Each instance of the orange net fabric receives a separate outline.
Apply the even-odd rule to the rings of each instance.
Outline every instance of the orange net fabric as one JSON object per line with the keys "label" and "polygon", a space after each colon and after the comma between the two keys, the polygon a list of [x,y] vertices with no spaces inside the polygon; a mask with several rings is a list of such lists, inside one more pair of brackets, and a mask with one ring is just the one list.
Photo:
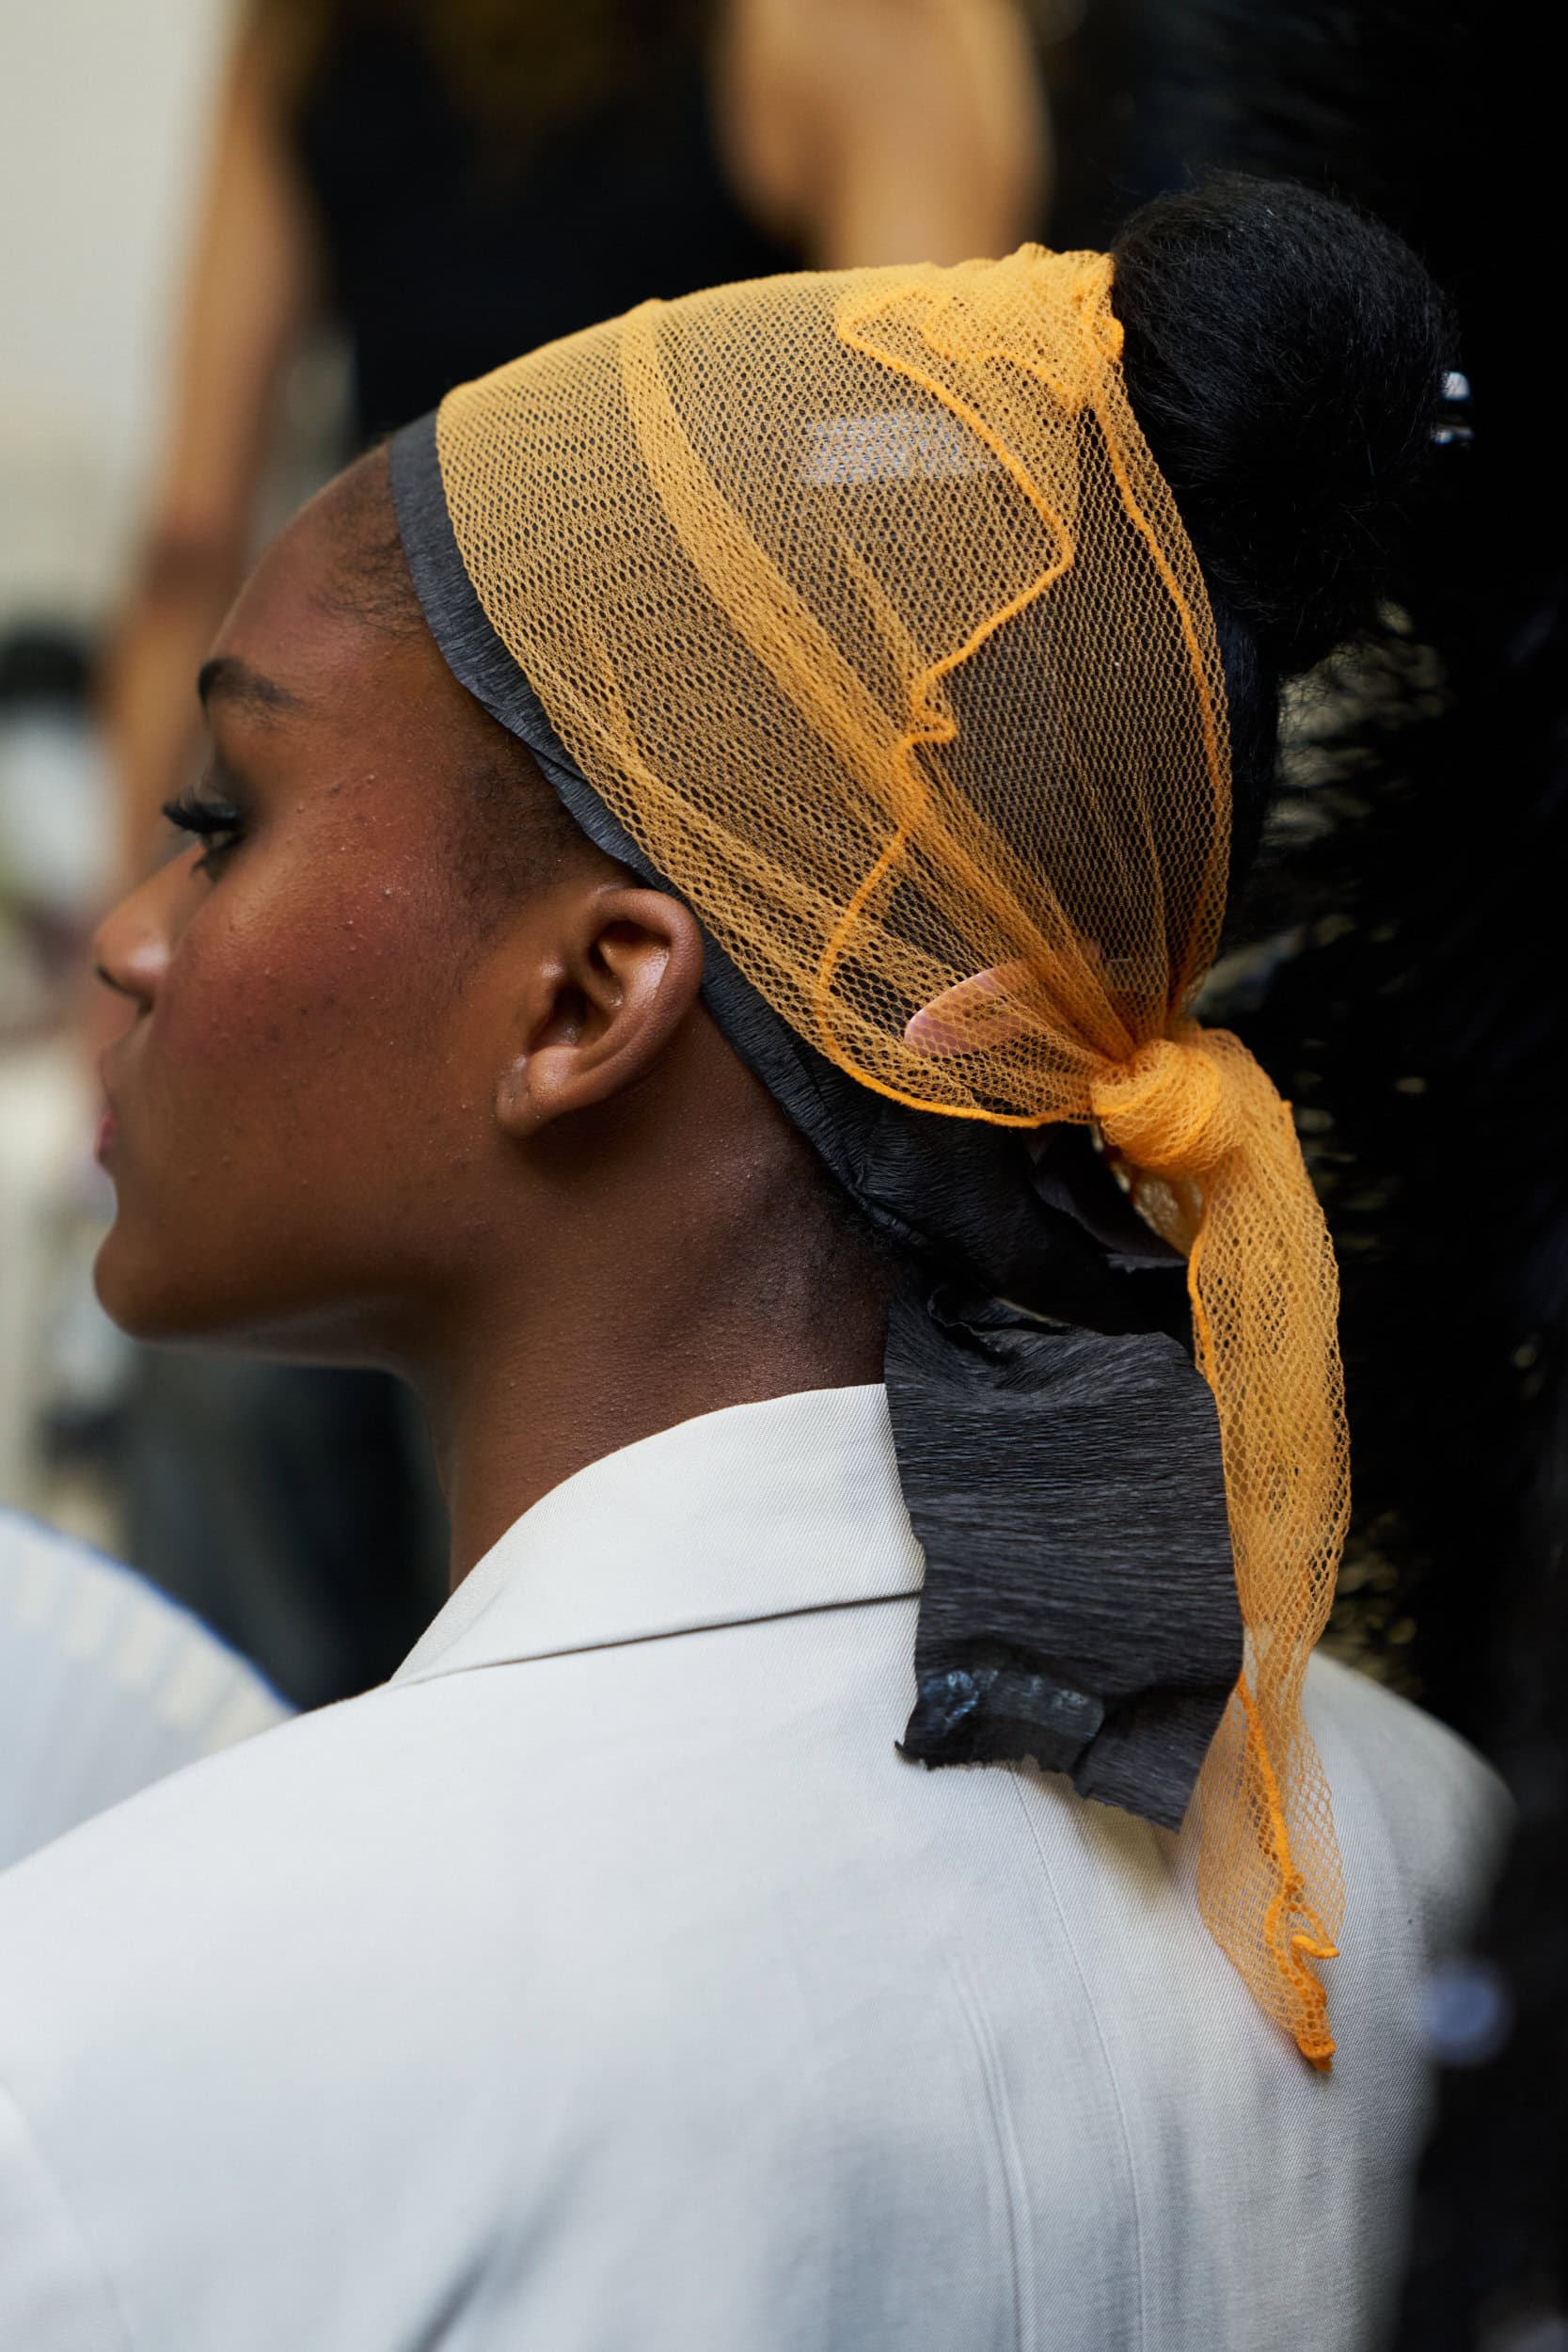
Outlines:
{"label": "orange net fabric", "polygon": [[1215,950],[1226,893],[1231,804],[1221,660],[1199,566],[1126,395],[1108,258],[1024,248],[1006,261],[781,278],[657,304],[535,353],[449,395],[436,422],[441,480],[460,555],[482,606],[592,786],[763,996],[801,1035],[861,1083],[929,1113],[1025,1127],[1061,1120],[1096,1124],[1153,1224],[1187,1252],[1199,1359],[1217,1401],[1246,1649],[1244,1672],[1198,1783],[1200,1901],[1210,1926],[1263,2006],[1319,2064],[1333,2051],[1315,1961],[1333,1950],[1341,1899],[1328,1793],[1299,1708],[1304,1670],[1326,1614],[1348,1502],[1332,1253],[1285,1105],[1236,1040],[1196,1028],[1189,1009]]}

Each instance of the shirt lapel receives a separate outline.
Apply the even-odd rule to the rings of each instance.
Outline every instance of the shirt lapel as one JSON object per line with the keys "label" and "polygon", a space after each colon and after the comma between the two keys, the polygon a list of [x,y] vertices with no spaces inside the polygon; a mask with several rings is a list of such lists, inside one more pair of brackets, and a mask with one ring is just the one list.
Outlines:
{"label": "shirt lapel", "polygon": [[919,1592],[925,1565],[900,1492],[884,1389],[880,1385],[811,1391],[732,1407],[690,1421],[602,1458],[560,1485],[523,1516],[472,1569],[393,1677],[400,1684],[465,1670]]}

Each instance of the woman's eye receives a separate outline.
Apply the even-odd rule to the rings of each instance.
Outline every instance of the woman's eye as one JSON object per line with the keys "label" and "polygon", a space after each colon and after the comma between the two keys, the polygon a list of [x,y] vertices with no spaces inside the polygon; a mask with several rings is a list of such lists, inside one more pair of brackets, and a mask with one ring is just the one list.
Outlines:
{"label": "woman's eye", "polygon": [[211,870],[216,862],[232,850],[244,837],[244,821],[239,810],[230,803],[205,795],[184,795],[164,805],[164,817],[179,830],[194,836],[204,844],[203,855],[197,861],[198,870]]}

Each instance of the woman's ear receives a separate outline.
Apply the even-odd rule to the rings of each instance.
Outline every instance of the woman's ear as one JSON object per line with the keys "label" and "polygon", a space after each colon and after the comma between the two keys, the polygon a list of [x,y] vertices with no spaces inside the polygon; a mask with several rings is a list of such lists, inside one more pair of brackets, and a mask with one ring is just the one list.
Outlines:
{"label": "woman's ear", "polygon": [[504,1131],[519,1140],[573,1113],[606,1102],[632,1086],[654,1065],[699,999],[704,965],[703,934],[685,904],[659,890],[597,884],[557,904],[547,953],[535,968],[523,1009],[523,1037],[498,1085],[495,1112]]}

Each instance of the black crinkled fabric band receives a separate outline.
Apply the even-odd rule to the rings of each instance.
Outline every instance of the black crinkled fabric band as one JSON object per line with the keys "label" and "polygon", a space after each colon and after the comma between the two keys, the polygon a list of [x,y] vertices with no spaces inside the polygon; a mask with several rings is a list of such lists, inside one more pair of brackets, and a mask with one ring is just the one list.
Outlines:
{"label": "black crinkled fabric band", "polygon": [[[911,1110],[859,1086],[787,1027],[705,933],[705,1001],[723,1035],[806,1137],[905,1269],[890,1319],[885,1375],[901,1488],[927,1562],[915,1644],[916,1699],[901,1752],[930,1766],[1029,1757],[1069,1775],[1080,1792],[1176,1827],[1242,1666],[1242,1642],[1215,1408],[1188,1347],[1181,1263],[1137,1217],[1082,1132],[1052,1128],[1036,1136]],[[393,440],[390,475],[400,532],[424,616],[453,675],[529,750],[567,810],[594,842],[650,885],[671,890],[581,773],[479,603],[451,532],[430,415]]]}

